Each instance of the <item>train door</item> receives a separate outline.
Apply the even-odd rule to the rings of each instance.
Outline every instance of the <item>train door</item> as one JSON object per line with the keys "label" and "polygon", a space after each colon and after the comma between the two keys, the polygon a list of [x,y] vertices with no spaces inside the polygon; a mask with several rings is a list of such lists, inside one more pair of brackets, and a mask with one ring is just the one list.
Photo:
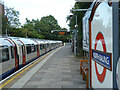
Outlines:
{"label": "train door", "polygon": [[34,41],[38,44],[36,45],[37,51],[37,57],[41,56],[40,55],[40,45],[35,39]]}
{"label": "train door", "polygon": [[14,49],[15,62],[15,70],[18,70],[19,66],[19,57],[17,52],[17,48],[16,44],[9,39],[5,39],[8,41],[13,45]]}
{"label": "train door", "polygon": [[40,54],[39,50],[39,46],[37,45],[36,44],[37,52],[37,56],[38,58]]}
{"label": "train door", "polygon": [[37,43],[36,47],[37,49],[37,57],[39,57],[40,53],[40,44],[35,40],[33,41]]}
{"label": "train door", "polygon": [[42,44],[40,44],[41,55],[44,54],[44,45]]}
{"label": "train door", "polygon": [[47,49],[46,48],[47,48],[47,44],[44,44],[45,47],[45,53],[47,53]]}
{"label": "train door", "polygon": [[[2,73],[8,72],[6,71],[10,70],[11,66],[10,68],[10,53],[9,46],[5,45],[6,46],[2,46],[0,47],[1,55],[1,56],[0,60],[1,66],[0,65],[1,72],[0,76]],[[0,79],[1,79],[1,78],[0,77]]]}
{"label": "train door", "polygon": [[22,47],[23,46],[19,44],[17,47],[18,49],[19,60],[19,64],[21,68],[22,66],[21,65],[23,64],[22,60],[23,60]]}
{"label": "train door", "polygon": [[21,40],[17,40],[20,41],[21,44],[23,44],[22,47],[22,55],[23,61],[22,59],[23,63],[23,67],[26,63],[26,50],[25,45]]}
{"label": "train door", "polygon": [[22,49],[23,61],[23,67],[25,65],[26,61],[26,52],[25,47],[26,46],[22,45]]}
{"label": "train door", "polygon": [[52,43],[49,43],[49,52],[52,48]]}
{"label": "train door", "polygon": [[10,54],[11,52],[10,57],[11,55],[10,62],[11,66],[13,69],[15,64],[15,60],[14,47],[12,46],[10,46],[10,52],[11,50]]}

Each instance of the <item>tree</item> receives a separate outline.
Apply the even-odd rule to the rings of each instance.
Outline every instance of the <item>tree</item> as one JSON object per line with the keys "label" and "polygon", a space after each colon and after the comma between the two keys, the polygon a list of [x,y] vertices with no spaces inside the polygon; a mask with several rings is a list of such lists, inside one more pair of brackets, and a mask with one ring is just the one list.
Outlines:
{"label": "tree", "polygon": [[25,22],[24,26],[22,26],[23,29],[27,29],[28,30],[27,35],[28,33],[28,37],[34,37],[35,39],[36,36],[40,38],[49,39],[57,39],[57,37],[56,36],[51,34],[51,30],[57,29],[61,29],[57,22],[57,20],[51,15],[43,17],[42,16],[41,20],[37,19],[37,20],[32,19],[31,21],[26,18],[26,24]]}
{"label": "tree", "polygon": [[[78,26],[77,30],[78,28],[78,33],[77,37],[78,35],[77,40],[77,50],[79,55],[83,55],[82,44],[82,36],[83,38],[82,33],[82,19],[85,13],[86,12],[73,12],[72,10],[71,14],[72,13],[74,17],[69,17],[68,15],[67,20],[69,20],[70,21],[68,25],[70,28],[71,29],[75,29],[76,20],[75,22],[76,18],[75,16],[77,16],[77,19],[78,23],[77,21]],[[71,9],[88,9],[90,7],[91,3],[92,2],[76,2],[73,8]]]}
{"label": "tree", "polygon": [[11,27],[16,28],[20,26],[19,17],[19,11],[17,11],[13,8],[10,8],[6,7],[5,10],[5,16],[6,16],[8,21],[7,22],[8,27]]}
{"label": "tree", "polygon": [[32,38],[39,38],[43,39],[44,37],[44,36],[40,34],[40,31],[39,26],[40,22],[37,18],[37,20],[32,19],[31,22],[27,17],[26,19],[26,23],[22,26],[21,31],[23,33],[24,33],[26,34],[22,36],[26,37],[27,34],[27,37]]}
{"label": "tree", "polygon": [[16,34],[13,34],[20,31],[17,31],[21,24],[20,25],[19,18],[19,12],[17,11],[13,8],[11,8],[5,7],[5,16],[3,16],[3,24],[2,31],[3,29],[3,33],[4,35],[7,28],[9,34],[14,36]]}
{"label": "tree", "polygon": [[45,39],[56,40],[61,40],[65,42],[66,41],[67,41],[68,36],[64,35],[56,35],[51,33],[51,30],[68,30],[65,28],[61,28],[58,24],[56,19],[51,15],[47,16],[45,16],[40,19],[42,20],[36,19],[38,20],[31,19],[33,20],[28,20],[30,19],[26,18],[26,23],[22,26],[21,31],[21,36],[25,37],[26,36],[22,34],[25,33],[28,37],[35,38]]}
{"label": "tree", "polygon": [[[57,21],[52,15],[48,15],[50,16],[42,17],[40,21],[40,26],[42,31],[49,31],[50,32],[52,30],[58,29],[57,30],[61,29],[57,22]],[[42,26],[42,27],[41,28],[41,26]]]}
{"label": "tree", "polygon": [[60,30],[61,28],[58,24],[56,19],[51,15],[44,17],[42,17],[40,21],[40,27],[39,25],[40,29],[40,30],[42,34],[43,36],[44,34],[45,39],[57,39],[57,36],[52,34],[51,35],[51,30]]}

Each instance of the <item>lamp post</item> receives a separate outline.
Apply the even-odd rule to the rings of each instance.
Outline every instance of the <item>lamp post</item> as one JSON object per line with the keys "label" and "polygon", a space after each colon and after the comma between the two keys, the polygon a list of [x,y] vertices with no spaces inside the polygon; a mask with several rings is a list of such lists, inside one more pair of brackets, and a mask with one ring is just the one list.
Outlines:
{"label": "lamp post", "polygon": [[6,37],[8,34],[7,35],[8,31],[6,28]]}
{"label": "lamp post", "polygon": [[76,57],[77,54],[77,31],[78,29],[77,18],[78,20],[77,15],[71,15],[68,17],[72,17],[75,16],[76,20],[75,30],[73,30],[74,36],[74,53]]}
{"label": "lamp post", "polygon": [[75,32],[75,52],[74,52],[76,57],[77,53],[77,32],[78,28],[77,19],[77,15],[75,15],[76,19],[76,22],[75,29],[76,27]]}
{"label": "lamp post", "polygon": [[[75,28],[77,29],[74,30],[75,36],[75,41],[74,54],[77,55],[77,31],[78,27],[77,20],[77,15],[75,15],[76,19],[76,23]],[[93,9],[90,8],[88,9],[73,9],[69,11],[71,12],[74,11],[72,12],[81,11],[91,11]],[[73,17],[73,15],[68,16],[71,17]]]}
{"label": "lamp post", "polygon": [[28,38],[27,33],[26,31],[26,38]]}

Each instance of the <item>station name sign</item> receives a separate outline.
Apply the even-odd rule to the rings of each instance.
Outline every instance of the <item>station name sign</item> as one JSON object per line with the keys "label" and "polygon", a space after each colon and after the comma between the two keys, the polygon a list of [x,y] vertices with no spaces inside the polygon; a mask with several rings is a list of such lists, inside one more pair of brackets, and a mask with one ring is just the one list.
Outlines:
{"label": "station name sign", "polygon": [[108,53],[96,50],[92,50],[92,56],[93,60],[100,64],[101,65],[105,67],[111,71],[112,71],[112,54],[110,53]]}

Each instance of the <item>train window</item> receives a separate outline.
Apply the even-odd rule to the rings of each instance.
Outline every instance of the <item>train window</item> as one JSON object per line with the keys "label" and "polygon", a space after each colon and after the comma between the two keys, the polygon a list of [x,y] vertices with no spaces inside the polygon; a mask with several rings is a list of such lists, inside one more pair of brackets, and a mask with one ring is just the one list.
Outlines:
{"label": "train window", "polygon": [[23,45],[22,44],[23,52],[24,57],[25,55],[25,49]]}
{"label": "train window", "polygon": [[39,46],[40,50],[41,48],[41,43]]}
{"label": "train window", "polygon": [[53,46],[54,46],[53,42],[52,45]]}
{"label": "train window", "polygon": [[43,48],[44,50],[45,46],[43,43]]}
{"label": "train window", "polygon": [[43,45],[42,43],[42,49],[46,48],[45,47],[44,43]]}
{"label": "train window", "polygon": [[0,50],[0,64],[2,61],[2,50]]}
{"label": "train window", "polygon": [[35,46],[36,45],[32,45],[31,47],[33,53],[34,52],[36,51]]}
{"label": "train window", "polygon": [[49,46],[49,44],[47,44],[47,49]]}
{"label": "train window", "polygon": [[34,49],[36,52],[36,48],[34,44]]}
{"label": "train window", "polygon": [[31,53],[31,45],[27,45],[27,54]]}
{"label": "train window", "polygon": [[37,50],[38,52],[38,45],[36,45]]}
{"label": "train window", "polygon": [[8,61],[9,59],[9,52],[8,48],[4,48],[6,49],[2,49],[2,62]]}
{"label": "train window", "polygon": [[14,56],[14,48],[15,47],[11,46],[11,57],[13,60]]}
{"label": "train window", "polygon": [[46,47],[44,46],[46,45],[42,44],[43,45],[43,49]]}
{"label": "train window", "polygon": [[44,44],[44,48],[47,48],[47,44]]}
{"label": "train window", "polygon": [[43,44],[40,45],[40,50],[44,49],[43,48]]}

